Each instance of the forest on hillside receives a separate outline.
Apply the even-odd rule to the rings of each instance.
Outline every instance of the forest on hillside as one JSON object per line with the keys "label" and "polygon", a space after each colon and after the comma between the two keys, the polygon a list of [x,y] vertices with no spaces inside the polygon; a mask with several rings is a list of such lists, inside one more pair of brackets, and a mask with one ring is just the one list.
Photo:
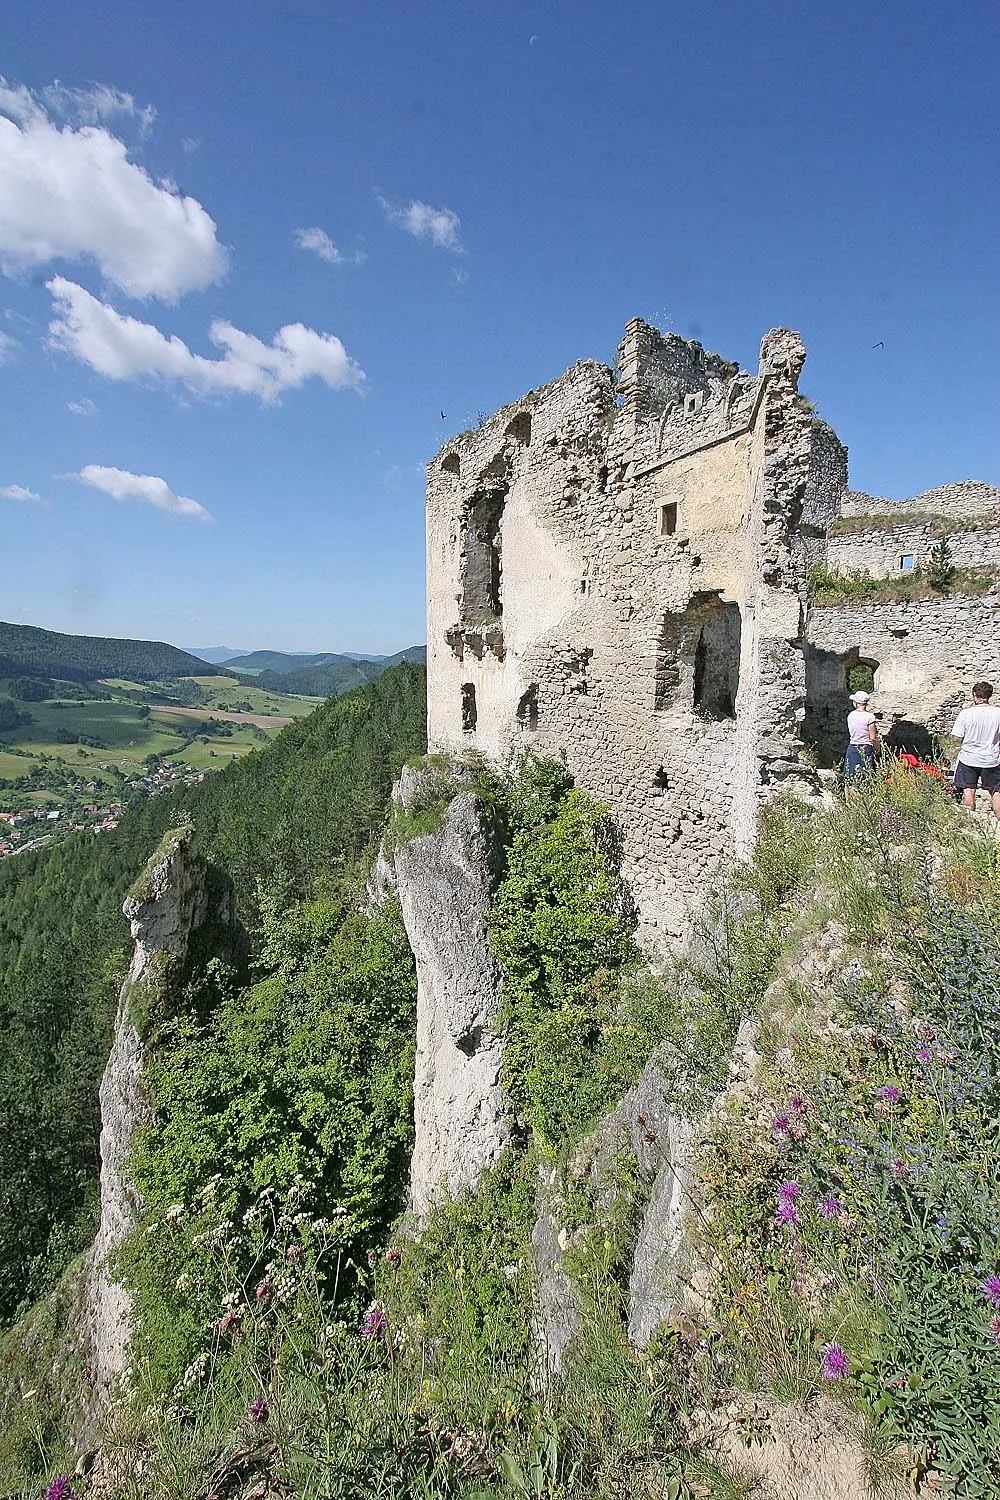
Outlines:
{"label": "forest on hillside", "polygon": [[204,673],[205,663],[167,643],[66,634],[0,621],[0,679],[34,679],[88,682],[106,678],[119,678],[141,682],[170,679]]}
{"label": "forest on hillside", "polygon": [[117,993],[131,948],[121,909],[123,898],[167,827],[188,819],[194,824],[202,853],[231,880],[239,922],[252,937],[261,927],[261,899],[285,904],[311,896],[317,881],[333,882],[354,863],[381,827],[391,786],[403,763],[425,749],[425,681],[422,667],[403,665],[383,674],[376,682],[328,703],[285,730],[271,743],[213,777],[173,795],[133,803],[117,827],[97,837],[82,833],[51,849],[0,862],[0,1115],[6,1127],[0,1138],[0,1327],[50,1286],[70,1257],[91,1239],[95,1222],[99,1124],[97,1091],[110,1041]]}

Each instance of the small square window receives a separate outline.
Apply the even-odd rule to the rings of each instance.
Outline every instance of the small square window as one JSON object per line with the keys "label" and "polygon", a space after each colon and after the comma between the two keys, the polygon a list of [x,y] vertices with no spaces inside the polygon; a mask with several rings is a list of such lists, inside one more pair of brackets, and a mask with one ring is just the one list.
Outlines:
{"label": "small square window", "polygon": [[660,514],[659,535],[666,537],[672,536],[676,534],[678,522],[678,502],[669,502],[660,507]]}
{"label": "small square window", "polygon": [[696,391],[685,396],[685,415],[692,415],[696,414],[701,410],[704,400],[704,391]]}
{"label": "small square window", "polygon": [[902,572],[908,572],[914,570],[914,556],[910,554],[905,554],[900,556],[899,561],[899,567]]}

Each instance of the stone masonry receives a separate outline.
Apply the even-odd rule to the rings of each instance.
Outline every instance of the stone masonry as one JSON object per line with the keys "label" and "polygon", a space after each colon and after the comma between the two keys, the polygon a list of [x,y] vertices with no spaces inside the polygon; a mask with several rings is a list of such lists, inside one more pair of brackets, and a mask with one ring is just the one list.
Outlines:
{"label": "stone masonry", "polygon": [[[616,371],[586,360],[446,445],[427,468],[429,749],[505,761],[524,747],[565,759],[576,781],[610,806],[623,832],[624,863],[646,940],[653,948],[677,945],[719,859],[750,851],[761,802],[782,788],[804,791],[814,775],[802,753],[805,714],[846,713],[846,673],[864,658],[904,702],[900,711],[929,720],[972,674],[999,677],[996,593],[892,606],[904,624],[884,604],[810,610],[809,575],[814,564],[887,576],[923,566],[934,537],[946,532],[960,567],[1000,567],[1000,492],[973,480],[897,503],[848,492],[847,450],[796,389],[806,353],[797,333],[777,328],[764,337],[756,373],[635,319],[625,329]],[[941,650],[956,632],[964,644]]]}

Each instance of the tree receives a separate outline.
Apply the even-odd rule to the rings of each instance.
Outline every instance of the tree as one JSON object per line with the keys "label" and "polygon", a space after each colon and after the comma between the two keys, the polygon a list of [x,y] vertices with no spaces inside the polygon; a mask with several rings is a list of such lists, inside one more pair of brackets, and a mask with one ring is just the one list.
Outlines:
{"label": "tree", "polygon": [[955,572],[952,550],[946,537],[942,537],[936,542],[929,555],[927,574],[929,584],[936,592],[945,592],[953,580]]}

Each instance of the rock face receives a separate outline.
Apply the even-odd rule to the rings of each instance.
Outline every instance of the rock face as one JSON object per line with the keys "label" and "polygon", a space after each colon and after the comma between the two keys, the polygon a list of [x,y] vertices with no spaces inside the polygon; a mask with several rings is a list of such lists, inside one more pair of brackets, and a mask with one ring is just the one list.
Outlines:
{"label": "rock face", "polygon": [[197,852],[193,830],[185,829],[168,834],[135,890],[127,898],[122,909],[130,924],[135,952],[120,996],[112,1047],[100,1089],[101,1119],[101,1213],[99,1229],[92,1249],[86,1299],[86,1314],[93,1351],[96,1412],[104,1410],[115,1385],[125,1373],[129,1338],[129,1308],[126,1290],[109,1274],[108,1259],[127,1237],[141,1206],[128,1174],[128,1161],[135,1132],[148,1116],[140,1087],[146,1048],[135,1021],[152,1010],[165,991],[171,970],[185,961],[191,936],[206,922],[209,905],[205,866]]}
{"label": "rock face", "polygon": [[[415,1083],[415,1143],[411,1167],[411,1203],[418,1216],[425,1213],[442,1194],[472,1189],[511,1138],[512,1120],[501,1086],[502,1040],[493,1031],[500,1007],[501,978],[489,946],[485,917],[490,889],[489,842],[479,798],[463,790],[446,806],[440,831],[414,837],[395,849],[395,872],[401,911],[416,964],[418,984]],[[416,773],[405,773],[396,794],[405,807],[411,805],[419,787]]]}
{"label": "rock face", "polygon": [[[570,1169],[574,1176],[587,1178],[596,1194],[598,1213],[610,1211],[614,1192],[615,1165],[629,1152],[649,1190],[635,1245],[629,1282],[628,1333],[633,1345],[645,1347],[657,1327],[684,1305],[687,1267],[684,1235],[691,1193],[693,1126],[670,1111],[660,1058],[652,1057],[637,1083],[578,1150]],[[539,1214],[531,1237],[538,1287],[534,1325],[536,1339],[549,1371],[560,1371],[582,1315],[580,1293],[563,1268],[562,1256],[572,1240],[559,1223],[559,1196],[556,1177],[542,1176],[539,1189]]]}

